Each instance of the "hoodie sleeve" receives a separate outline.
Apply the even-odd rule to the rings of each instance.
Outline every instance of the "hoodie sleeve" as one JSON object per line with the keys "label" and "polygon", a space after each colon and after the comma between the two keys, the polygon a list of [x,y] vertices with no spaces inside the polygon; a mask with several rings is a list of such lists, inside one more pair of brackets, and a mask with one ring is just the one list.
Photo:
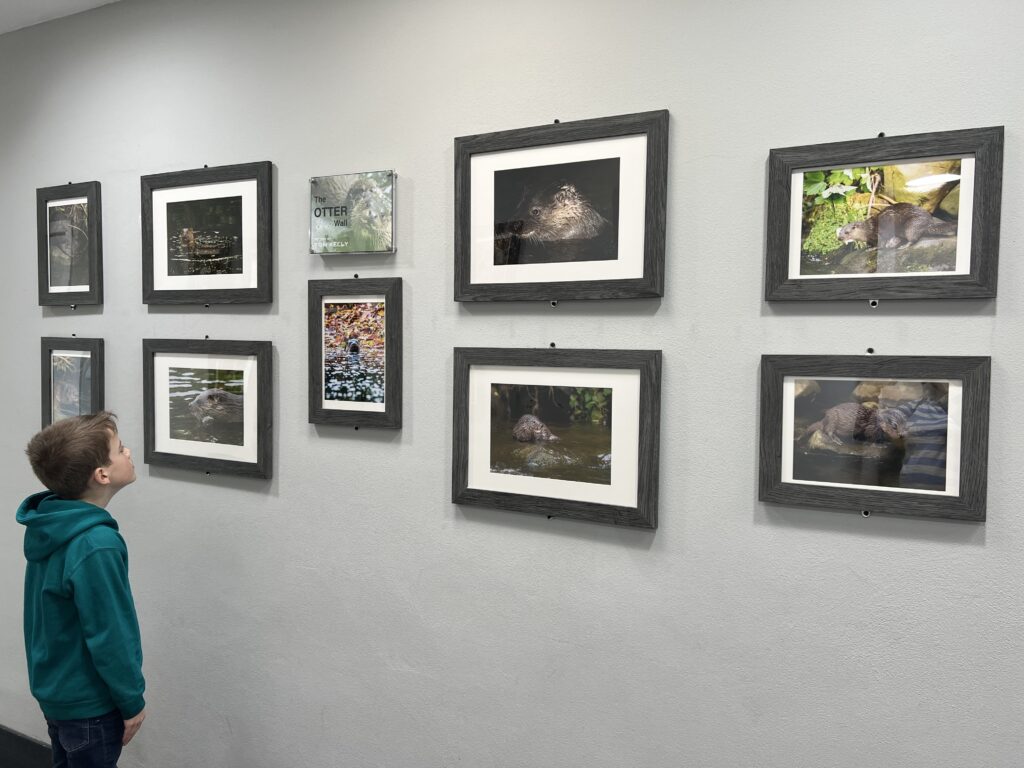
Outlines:
{"label": "hoodie sleeve", "polygon": [[70,576],[75,602],[86,644],[95,668],[108,687],[115,704],[125,719],[133,717],[146,707],[143,695],[145,683],[142,673],[142,649],[137,617],[129,582],[126,556],[119,548],[94,549],[77,565]]}

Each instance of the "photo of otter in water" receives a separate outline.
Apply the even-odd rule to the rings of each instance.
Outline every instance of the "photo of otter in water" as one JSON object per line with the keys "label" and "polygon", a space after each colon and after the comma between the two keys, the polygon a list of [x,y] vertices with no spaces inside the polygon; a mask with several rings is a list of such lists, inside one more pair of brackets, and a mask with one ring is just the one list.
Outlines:
{"label": "photo of otter in water", "polygon": [[231,196],[196,200],[168,202],[166,206],[167,228],[167,272],[168,276],[240,274],[243,270],[242,196]]}
{"label": "photo of otter in water", "polygon": [[[799,277],[922,274],[948,274],[964,270],[962,249],[958,252],[958,238],[963,220],[969,222],[973,159],[957,158],[883,165],[808,170],[795,174],[794,185],[799,184],[802,192],[799,255]],[[963,207],[967,218],[960,216]]]}
{"label": "photo of otter in water", "polygon": [[489,465],[491,472],[607,485],[611,483],[612,388],[603,388],[501,384],[491,384],[490,458]]}
{"label": "photo of otter in water", "polygon": [[792,480],[907,490],[947,492],[947,455],[949,435],[949,382],[898,380],[794,379],[793,384],[793,447]]}
{"label": "photo of otter in water", "polygon": [[610,158],[497,171],[494,175],[494,265],[539,264],[564,262],[604,261],[618,259],[618,235],[620,180],[620,158]]}
{"label": "photo of otter in water", "polygon": [[244,445],[244,372],[240,370],[170,367],[168,375],[169,438],[173,439],[240,446]]}
{"label": "photo of otter in water", "polygon": [[385,398],[386,339],[385,334],[386,307],[384,300],[333,301],[328,297],[322,304],[323,407],[349,408],[354,403],[379,405],[382,411]]}

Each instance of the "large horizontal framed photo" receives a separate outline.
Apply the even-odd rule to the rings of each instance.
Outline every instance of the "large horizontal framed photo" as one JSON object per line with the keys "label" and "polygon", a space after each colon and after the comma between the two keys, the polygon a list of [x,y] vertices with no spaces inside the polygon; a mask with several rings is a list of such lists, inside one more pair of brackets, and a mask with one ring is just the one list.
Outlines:
{"label": "large horizontal framed photo", "polygon": [[310,254],[391,254],[395,252],[394,231],[394,208],[396,176],[393,170],[376,171],[316,177],[310,178]]}
{"label": "large horizontal framed photo", "polygon": [[102,338],[69,338],[43,337],[41,341],[41,420],[43,428],[65,418],[95,413],[104,409],[104,343]]}
{"label": "large horizontal framed photo", "polygon": [[668,111],[662,110],[455,138],[455,300],[465,301],[588,299],[656,297],[664,294],[664,276],[668,130]]}
{"label": "large horizontal framed photo", "polygon": [[341,280],[313,280],[308,283],[309,422],[314,423],[391,428],[401,427],[402,385],[402,278],[376,278]]}
{"label": "large horizontal framed photo", "polygon": [[271,474],[272,436],[272,346],[270,341],[234,341],[143,339],[144,375],[145,462],[149,464],[267,478]]}
{"label": "large horizontal framed photo", "polygon": [[760,499],[764,501],[895,514],[984,521],[986,508],[990,357],[834,356],[767,355],[761,359],[761,412]]}
{"label": "large horizontal framed photo", "polygon": [[981,128],[776,149],[770,151],[765,296],[767,300],[832,300],[990,298],[996,295],[1003,154],[1003,127]]}
{"label": "large horizontal framed photo", "polygon": [[149,304],[263,303],[272,301],[272,163],[266,161],[252,163],[142,176],[143,302]]}
{"label": "large horizontal framed photo", "polygon": [[661,351],[635,350],[455,348],[454,365],[453,502],[650,529],[657,527]]}
{"label": "large horizontal framed photo", "polygon": [[95,181],[37,189],[37,237],[39,304],[44,306],[65,305],[94,305],[103,303],[102,268],[102,226],[100,183]]}

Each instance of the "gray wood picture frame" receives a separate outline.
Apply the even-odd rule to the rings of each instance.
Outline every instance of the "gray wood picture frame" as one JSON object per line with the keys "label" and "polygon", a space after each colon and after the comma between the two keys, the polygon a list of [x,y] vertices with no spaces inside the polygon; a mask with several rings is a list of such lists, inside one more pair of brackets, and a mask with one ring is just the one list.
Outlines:
{"label": "gray wood picture frame", "polygon": [[[402,424],[402,278],[381,278],[328,280],[309,280],[308,285],[308,418],[310,423],[360,427],[400,429]],[[351,297],[382,296],[385,306],[384,326],[385,348],[384,387],[384,411],[377,411],[337,409],[322,407],[322,394],[325,390],[323,358],[323,322],[322,301],[325,296]]]}
{"label": "gray wood picture frame", "polygon": [[[658,524],[658,497],[661,375],[662,353],[656,350],[454,348],[454,405],[452,487],[452,503],[495,507],[500,509],[638,528],[656,529]],[[469,487],[469,391],[470,369],[475,366],[485,366],[590,369],[636,369],[640,373],[639,396],[639,434],[637,477],[637,502],[635,507],[480,489]]]}
{"label": "gray wood picture frame", "polygon": [[[143,304],[219,304],[270,303],[273,299],[272,276],[273,226],[272,206],[273,194],[272,187],[273,167],[270,161],[249,163],[141,176]],[[255,180],[257,184],[256,203],[256,286],[251,288],[174,289],[155,289],[154,284],[156,254],[166,252],[166,243],[154,243],[153,193],[158,190],[179,187],[197,187],[244,180]]]}
{"label": "gray wood picture frame", "polygon": [[[455,281],[454,296],[456,301],[559,300],[661,297],[664,293],[664,285],[668,139],[669,114],[667,109],[647,112],[584,120],[460,137],[455,139]],[[637,278],[598,280],[586,279],[583,268],[580,279],[552,282],[473,283],[471,266],[471,202],[473,183],[471,163],[473,155],[636,135],[647,137],[643,261],[643,275]]]}
{"label": "gray wood picture frame", "polygon": [[[101,186],[98,181],[84,182],[36,189],[37,210],[38,302],[40,306],[99,305],[103,303],[102,234]],[[50,242],[49,203],[61,200],[86,197],[86,228],[88,289],[80,291],[52,291],[50,283]],[[75,225],[74,230],[80,232],[80,228]]]}
{"label": "gray wood picture frame", "polygon": [[[769,152],[768,167],[767,240],[766,252],[765,297],[767,301],[978,298],[996,297],[1004,133],[1002,126],[773,149]],[[795,171],[872,165],[909,160],[973,156],[975,161],[969,274],[935,274],[928,276],[895,276],[798,279],[789,277],[791,210],[791,176]]]}
{"label": "gray wood picture frame", "polygon": [[41,423],[43,429],[52,423],[53,397],[52,352],[60,350],[70,350],[88,352],[90,356],[90,400],[87,413],[95,413],[104,409],[104,391],[105,387],[104,370],[104,340],[100,338],[56,337],[42,337],[41,342]]}
{"label": "gray wood picture frame", "polygon": [[[202,471],[217,474],[270,478],[272,470],[273,396],[273,349],[271,341],[227,341],[188,339],[143,339],[144,455],[144,462],[148,464]],[[187,455],[156,449],[156,416],[154,356],[159,353],[196,355],[201,364],[202,356],[236,355],[254,357],[256,364],[256,380],[258,391],[255,432],[256,448],[256,460],[252,462]]]}
{"label": "gray wood picture frame", "polygon": [[[988,434],[991,358],[985,357],[763,355],[761,359],[761,395],[759,500],[769,502],[901,515],[981,521],[986,517]],[[783,482],[783,382],[786,377],[813,379],[830,377],[877,381],[900,380],[956,380],[962,383],[960,441],[959,494],[955,496],[908,491],[891,491],[817,484]]]}

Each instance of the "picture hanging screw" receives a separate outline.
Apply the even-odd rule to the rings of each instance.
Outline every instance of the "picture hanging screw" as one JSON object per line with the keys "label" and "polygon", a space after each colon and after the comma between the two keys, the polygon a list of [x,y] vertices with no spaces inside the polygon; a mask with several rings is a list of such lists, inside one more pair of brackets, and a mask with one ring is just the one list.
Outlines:
{"label": "picture hanging screw", "polygon": [[77,309],[77,305],[75,304],[71,304],[69,308],[73,311]]}
{"label": "picture hanging screw", "polygon": [[358,274],[354,274],[354,279],[358,279],[359,277],[359,275]]}
{"label": "picture hanging screw", "polygon": [[77,334],[76,333],[72,333],[71,335],[73,338],[77,336]]}
{"label": "picture hanging screw", "polygon": [[869,301],[869,307],[873,308],[877,308],[880,302],[876,299],[874,299]]}
{"label": "picture hanging screw", "polygon": [[869,510],[862,510],[861,512],[862,516],[866,518],[871,516],[871,511]]}
{"label": "picture hanging screw", "polygon": [[885,137],[885,133],[883,132],[881,132],[878,134],[878,138],[883,138]]}
{"label": "picture hanging screw", "polygon": [[560,122],[560,120],[559,119],[555,119],[554,122],[554,124],[559,124]]}
{"label": "picture hanging screw", "polygon": [[204,336],[205,341],[206,340],[210,340],[208,339],[210,338],[208,334]]}
{"label": "picture hanging screw", "polygon": [[553,307],[553,308],[558,306],[558,300],[553,300],[550,302],[550,306]]}
{"label": "picture hanging screw", "polygon": [[207,168],[209,167],[208,164],[203,164],[205,165],[202,167]]}
{"label": "picture hanging screw", "polygon": [[358,431],[360,427],[356,426],[354,428],[355,431]]}
{"label": "picture hanging screw", "polygon": [[210,304],[205,304],[204,307],[208,309],[210,308]]}
{"label": "picture hanging screw", "polygon": [[550,344],[550,348],[555,348],[556,346],[555,342],[551,342]]}
{"label": "picture hanging screw", "polygon": [[874,348],[870,347],[866,349],[867,354],[874,354]]}

